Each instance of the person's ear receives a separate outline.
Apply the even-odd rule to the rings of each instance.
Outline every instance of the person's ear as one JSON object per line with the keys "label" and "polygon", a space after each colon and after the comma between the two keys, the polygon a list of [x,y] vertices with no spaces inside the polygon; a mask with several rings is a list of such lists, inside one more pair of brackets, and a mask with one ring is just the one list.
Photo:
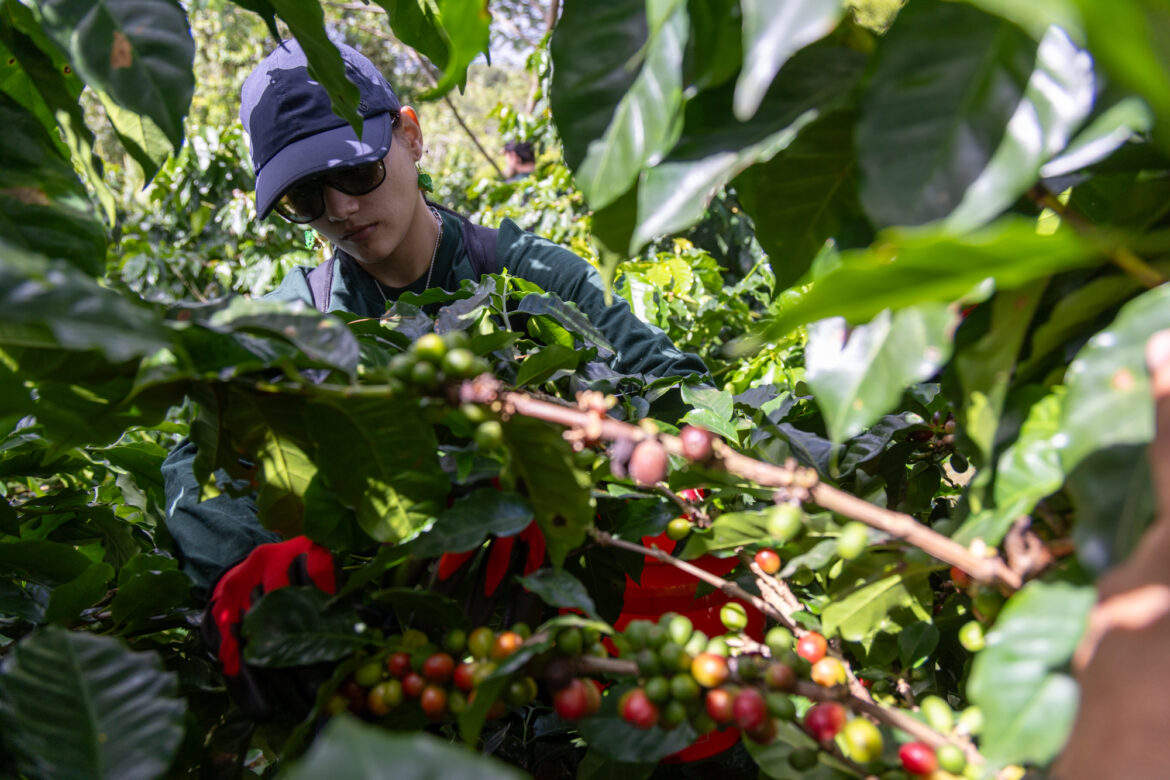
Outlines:
{"label": "person's ear", "polygon": [[418,117],[414,109],[409,106],[403,106],[400,110],[399,126],[398,131],[407,142],[414,160],[418,161],[423,155],[423,136]]}

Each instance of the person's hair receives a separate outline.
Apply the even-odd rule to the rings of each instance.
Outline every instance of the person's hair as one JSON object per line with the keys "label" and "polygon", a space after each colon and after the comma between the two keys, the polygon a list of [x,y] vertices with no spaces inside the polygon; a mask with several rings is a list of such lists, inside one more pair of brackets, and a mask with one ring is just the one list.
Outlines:
{"label": "person's hair", "polygon": [[531,163],[535,162],[535,156],[533,147],[530,142],[522,141],[510,141],[505,146],[505,151],[515,153],[522,163]]}

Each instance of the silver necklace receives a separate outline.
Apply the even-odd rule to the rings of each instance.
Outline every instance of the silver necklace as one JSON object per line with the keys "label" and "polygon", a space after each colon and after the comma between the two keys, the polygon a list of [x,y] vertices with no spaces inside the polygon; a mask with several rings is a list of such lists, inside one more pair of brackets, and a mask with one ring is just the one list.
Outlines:
{"label": "silver necklace", "polygon": [[[431,214],[436,221],[438,230],[429,265],[424,290],[429,289],[438,248],[441,242],[444,227],[443,222],[436,208],[430,205],[429,210]],[[375,282],[383,298],[385,306],[389,306],[388,297],[379,280],[375,279]]]}

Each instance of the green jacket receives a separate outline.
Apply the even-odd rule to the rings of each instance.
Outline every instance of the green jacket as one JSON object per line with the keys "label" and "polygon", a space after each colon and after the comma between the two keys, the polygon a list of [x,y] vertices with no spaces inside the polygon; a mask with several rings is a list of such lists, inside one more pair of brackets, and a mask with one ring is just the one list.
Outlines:
{"label": "green jacket", "polygon": [[[617,372],[658,377],[685,374],[705,376],[706,368],[697,356],[681,352],[662,331],[639,320],[624,300],[616,296],[613,305],[605,306],[603,283],[594,267],[563,247],[522,230],[513,222],[506,219],[499,231],[497,242],[498,267],[575,303],[604,334],[617,352],[609,362]],[[256,518],[256,505],[251,499],[222,496],[198,503],[199,488],[193,470],[195,447],[188,441],[174,449],[162,466],[167,498],[166,523],[179,551],[184,570],[192,577],[198,590],[206,592],[225,568],[244,557],[254,546],[281,538],[261,526]],[[329,311],[341,310],[362,316],[379,317],[403,292],[422,292],[426,285],[425,276],[406,288],[380,287],[353,259],[339,255],[340,262],[334,262]],[[464,246],[458,216],[443,213],[443,234],[435,258],[430,287],[457,290],[462,281],[477,279]],[[299,267],[287,275],[279,288],[265,297],[285,301],[302,300],[312,304],[307,267]]]}

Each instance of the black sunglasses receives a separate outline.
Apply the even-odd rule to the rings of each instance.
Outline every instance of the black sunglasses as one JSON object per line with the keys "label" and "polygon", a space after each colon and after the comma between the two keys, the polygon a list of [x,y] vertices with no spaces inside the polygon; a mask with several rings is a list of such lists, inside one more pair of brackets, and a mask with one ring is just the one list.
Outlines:
{"label": "black sunglasses", "polygon": [[273,207],[278,214],[290,222],[302,224],[311,222],[321,217],[325,210],[323,187],[327,185],[345,194],[354,196],[367,194],[381,185],[385,179],[386,173],[382,159],[372,162],[331,171],[300,181],[284,193]]}

